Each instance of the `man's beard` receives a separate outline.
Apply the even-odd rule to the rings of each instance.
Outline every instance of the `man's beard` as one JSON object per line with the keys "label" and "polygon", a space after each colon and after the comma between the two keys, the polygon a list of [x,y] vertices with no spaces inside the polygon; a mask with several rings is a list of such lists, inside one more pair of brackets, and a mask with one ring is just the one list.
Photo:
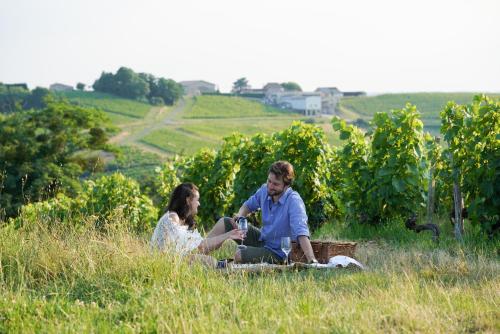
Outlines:
{"label": "man's beard", "polygon": [[267,193],[268,191],[268,196],[274,197],[272,196],[277,196],[281,195],[284,191],[285,190],[279,191],[281,192],[275,191],[273,192],[275,193],[271,193],[268,189]]}

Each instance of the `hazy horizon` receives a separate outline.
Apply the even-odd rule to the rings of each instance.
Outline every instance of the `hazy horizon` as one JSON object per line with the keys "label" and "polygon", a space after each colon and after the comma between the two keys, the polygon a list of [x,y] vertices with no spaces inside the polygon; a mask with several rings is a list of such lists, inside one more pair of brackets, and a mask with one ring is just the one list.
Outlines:
{"label": "hazy horizon", "polygon": [[421,92],[500,92],[500,20],[496,19],[500,11],[500,1],[491,0],[465,1],[418,1],[406,2],[383,0],[375,3],[368,1],[255,1],[251,3],[224,0],[213,3],[191,0],[165,2],[152,0],[139,4],[133,0],[100,2],[96,0],[67,2],[56,0],[41,2],[30,0],[6,1],[0,5],[0,38],[2,45],[0,68],[0,83],[27,83],[31,89],[37,86],[47,87],[56,82],[73,85],[80,81],[90,86],[105,71],[114,73],[121,66],[175,80],[204,80],[215,83],[223,91],[229,91],[233,82],[240,77],[246,77],[252,87],[258,88],[269,82],[295,81],[306,91],[322,86],[334,86],[343,91],[365,91],[370,94]]}

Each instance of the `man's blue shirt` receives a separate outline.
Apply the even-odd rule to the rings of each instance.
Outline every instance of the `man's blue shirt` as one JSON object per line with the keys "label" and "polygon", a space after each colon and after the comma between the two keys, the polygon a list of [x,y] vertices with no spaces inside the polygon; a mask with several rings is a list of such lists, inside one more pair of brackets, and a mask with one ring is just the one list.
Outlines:
{"label": "man's blue shirt", "polygon": [[297,241],[298,236],[310,236],[307,224],[308,219],[303,201],[298,193],[289,187],[275,204],[267,192],[267,185],[263,184],[244,204],[251,212],[255,211],[260,208],[262,212],[262,227],[260,240],[264,242],[266,248],[272,251],[282,258],[286,255],[281,249],[281,237],[291,237],[293,241]]}

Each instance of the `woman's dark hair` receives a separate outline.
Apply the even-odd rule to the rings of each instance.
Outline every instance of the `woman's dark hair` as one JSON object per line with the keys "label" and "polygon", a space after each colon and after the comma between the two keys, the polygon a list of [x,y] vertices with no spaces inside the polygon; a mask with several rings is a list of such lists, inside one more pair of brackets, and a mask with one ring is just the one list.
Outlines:
{"label": "woman's dark hair", "polygon": [[176,212],[180,219],[184,220],[187,225],[188,225],[188,229],[193,230],[195,227],[196,223],[193,216],[189,212],[189,207],[187,202],[187,198],[194,197],[194,193],[199,190],[194,184],[190,183],[182,183],[176,187],[173,191],[168,205],[166,210]]}

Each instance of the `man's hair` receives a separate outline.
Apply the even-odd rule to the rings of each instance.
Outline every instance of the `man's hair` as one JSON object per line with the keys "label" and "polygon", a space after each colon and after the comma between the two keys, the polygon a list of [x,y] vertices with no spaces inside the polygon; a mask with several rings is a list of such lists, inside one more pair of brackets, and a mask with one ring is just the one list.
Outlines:
{"label": "man's hair", "polygon": [[268,171],[268,173],[273,173],[276,177],[281,177],[283,181],[286,186],[290,186],[292,184],[295,177],[294,169],[292,165],[288,162],[286,161],[275,161],[270,167]]}

